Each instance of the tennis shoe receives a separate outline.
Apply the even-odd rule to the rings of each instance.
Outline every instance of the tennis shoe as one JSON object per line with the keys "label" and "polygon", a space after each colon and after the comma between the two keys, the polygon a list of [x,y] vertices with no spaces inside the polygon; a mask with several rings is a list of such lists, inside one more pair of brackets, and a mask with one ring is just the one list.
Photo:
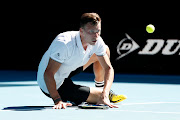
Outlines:
{"label": "tennis shoe", "polygon": [[115,103],[121,102],[125,100],[126,99],[128,98],[124,95],[119,95],[115,94],[111,89],[109,93],[109,98],[110,102]]}

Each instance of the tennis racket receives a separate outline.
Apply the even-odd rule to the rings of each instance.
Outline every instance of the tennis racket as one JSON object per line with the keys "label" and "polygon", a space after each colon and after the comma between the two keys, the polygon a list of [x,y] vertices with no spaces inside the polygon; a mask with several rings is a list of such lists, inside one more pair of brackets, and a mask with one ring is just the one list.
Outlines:
{"label": "tennis racket", "polygon": [[108,109],[109,107],[109,106],[102,104],[98,105],[92,104],[90,104],[86,102],[83,103],[79,105],[78,104],[78,108],[85,109]]}

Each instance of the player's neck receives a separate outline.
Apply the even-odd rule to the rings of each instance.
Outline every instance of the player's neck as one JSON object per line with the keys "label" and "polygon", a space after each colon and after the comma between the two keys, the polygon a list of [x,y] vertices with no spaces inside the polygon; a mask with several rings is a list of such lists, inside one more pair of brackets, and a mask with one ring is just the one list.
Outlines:
{"label": "player's neck", "polygon": [[88,43],[84,42],[86,41],[81,40],[82,44],[82,45],[85,51],[87,49]]}
{"label": "player's neck", "polygon": [[80,36],[82,45],[85,51],[87,48],[88,44],[84,39],[82,36]]}

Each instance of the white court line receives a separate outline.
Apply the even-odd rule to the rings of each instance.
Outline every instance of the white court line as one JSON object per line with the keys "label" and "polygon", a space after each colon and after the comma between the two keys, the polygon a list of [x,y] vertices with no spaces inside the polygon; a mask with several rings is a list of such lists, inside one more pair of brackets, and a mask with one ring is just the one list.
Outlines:
{"label": "white court line", "polygon": [[[107,112],[112,111],[112,112],[116,111],[123,112],[135,112],[146,113],[150,113],[163,114],[179,114],[180,116],[180,112],[165,112],[151,111],[141,111],[127,110],[116,110],[112,109],[114,110],[108,109],[110,110],[102,110],[102,112],[107,111]],[[14,110],[0,110],[0,112],[3,112],[12,111]]]}
{"label": "white court line", "polygon": [[170,104],[168,103],[173,104],[180,104],[180,102],[145,102],[143,103],[129,103],[119,104],[122,105],[133,105],[146,104]]}
{"label": "white court line", "polygon": [[152,111],[141,111],[127,110],[107,110],[110,111],[115,111],[128,112],[135,112],[148,113],[152,113],[165,114],[180,114],[180,112],[166,112]]}
{"label": "white court line", "polygon": [[[130,103],[118,104],[121,105],[140,105],[153,104],[180,104],[180,102],[146,102],[142,103]],[[119,111],[132,112],[139,112],[144,113],[142,112],[147,113],[154,113],[167,114],[180,114],[180,112],[167,112],[153,111],[143,111],[129,110],[107,110],[110,111]]]}

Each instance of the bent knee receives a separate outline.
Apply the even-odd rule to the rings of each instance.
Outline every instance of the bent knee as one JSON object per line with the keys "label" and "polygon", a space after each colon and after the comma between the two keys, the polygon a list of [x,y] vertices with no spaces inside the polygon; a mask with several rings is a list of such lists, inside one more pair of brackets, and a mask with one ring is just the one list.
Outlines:
{"label": "bent knee", "polygon": [[[98,58],[96,54],[94,53],[91,57],[89,61],[92,63],[94,63],[98,61]],[[110,50],[108,46],[107,45],[106,52],[106,53],[110,59]]]}
{"label": "bent knee", "polygon": [[[110,59],[110,50],[108,46],[106,48],[106,53]],[[96,54],[92,54],[94,55],[91,57],[93,57],[96,62],[97,60],[97,55]]]}

